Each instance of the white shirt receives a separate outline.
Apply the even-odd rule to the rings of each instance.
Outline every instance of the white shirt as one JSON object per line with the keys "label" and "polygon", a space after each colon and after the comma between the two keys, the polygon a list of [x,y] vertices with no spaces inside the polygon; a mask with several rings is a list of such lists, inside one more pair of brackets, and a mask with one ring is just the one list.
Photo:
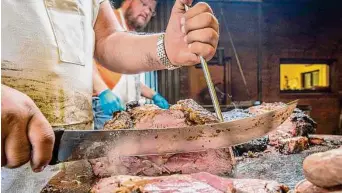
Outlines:
{"label": "white shirt", "polygon": [[[144,102],[141,98],[141,88],[140,83],[145,81],[141,80],[145,77],[140,74],[131,75],[123,74],[122,75],[119,81],[112,90],[122,101],[125,104],[132,101],[140,101],[140,103],[144,103]],[[121,9],[117,9],[120,15],[120,19],[122,24],[122,26],[126,31],[128,31],[128,29],[123,13]]]}

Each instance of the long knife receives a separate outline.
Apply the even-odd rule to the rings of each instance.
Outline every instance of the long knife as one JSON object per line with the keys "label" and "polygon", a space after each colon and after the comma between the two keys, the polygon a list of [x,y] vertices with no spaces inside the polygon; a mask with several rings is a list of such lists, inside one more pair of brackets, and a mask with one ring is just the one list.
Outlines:
{"label": "long knife", "polygon": [[55,131],[56,140],[53,154],[53,158],[50,164],[55,164],[59,162],[87,159],[91,159],[109,156],[132,156],[169,154],[204,151],[210,149],[215,149],[228,147],[246,142],[263,136],[275,129],[285,121],[292,113],[297,104],[297,101],[293,101],[286,106],[273,111],[268,112],[252,117],[232,121],[206,125],[193,126],[178,128],[154,129],[131,129],[96,131],[92,130],[88,131],[64,130]]}

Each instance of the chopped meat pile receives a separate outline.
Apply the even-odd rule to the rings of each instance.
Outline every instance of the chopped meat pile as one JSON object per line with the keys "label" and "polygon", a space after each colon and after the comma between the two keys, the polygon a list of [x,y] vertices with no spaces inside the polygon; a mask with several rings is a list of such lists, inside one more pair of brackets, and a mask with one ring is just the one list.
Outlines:
{"label": "chopped meat pile", "polygon": [[308,136],[308,134],[311,134],[316,132],[317,123],[309,116],[302,111],[300,109],[296,108],[293,113],[290,117],[291,122],[295,122],[296,124],[296,130],[292,131],[292,136]]}
{"label": "chopped meat pile", "polygon": [[238,193],[249,192],[272,193],[284,193],[289,191],[288,187],[273,181],[253,179],[232,179],[220,177],[203,172],[186,175],[175,175],[159,177],[149,177],[127,176],[115,176],[100,180],[91,190],[92,193],[110,193],[114,192],[116,193],[145,192],[166,192],[171,193],[176,192],[221,193]]}
{"label": "chopped meat pile", "polygon": [[269,137],[270,137],[271,144],[277,144],[279,139],[283,139],[288,138],[299,136],[308,137],[309,134],[313,134],[316,130],[317,124],[316,122],[312,120],[312,118],[299,109],[295,109],[292,115],[275,131],[271,133],[270,133]]}
{"label": "chopped meat pile", "polygon": [[217,123],[218,121],[217,117],[212,113],[196,103],[194,100],[190,99],[185,99],[187,100],[182,100],[178,101],[176,105],[171,106],[170,109],[180,110],[180,111],[184,112],[185,115],[187,119],[187,122],[191,125],[201,125],[206,124]]}
{"label": "chopped meat pile", "polygon": [[300,152],[308,148],[309,142],[309,134],[315,133],[317,125],[315,121],[312,120],[312,118],[299,109],[295,109],[292,115],[275,131],[269,134],[270,143],[268,144],[275,146],[282,153],[288,154]]}
{"label": "chopped meat pile", "polygon": [[[274,131],[268,134],[269,135],[262,138],[256,139],[240,145],[234,147],[234,152],[240,156],[245,154],[249,152],[262,152],[266,150],[269,145],[273,146],[277,149],[282,153],[286,154],[297,153],[307,149],[309,144],[308,137],[309,134],[315,133],[317,125],[309,116],[299,109],[295,109],[291,116],[281,125]],[[261,105],[255,106],[249,108],[244,110],[240,109],[235,109],[231,111],[223,113],[226,120],[232,120],[249,117],[275,110],[286,106],[286,104],[279,102],[274,103],[262,103]]]}
{"label": "chopped meat pile", "polygon": [[185,116],[183,112],[179,110],[164,110],[154,105],[143,105],[145,106],[140,106],[130,109],[127,111],[121,112],[114,114],[113,119],[107,122],[104,126],[104,130],[123,129],[135,128],[138,129],[155,128],[159,128],[178,127],[187,126]]}
{"label": "chopped meat pile", "polygon": [[106,123],[104,129],[108,128],[115,129],[126,129],[133,128],[133,122],[131,118],[131,115],[127,112],[120,112],[115,115],[113,119]]}
{"label": "chopped meat pile", "polygon": [[252,140],[246,143],[239,145],[233,147],[233,152],[234,150],[235,155],[240,156],[247,154],[247,155],[251,153],[252,152],[262,152],[266,150],[268,145],[269,140],[267,136],[265,137],[264,137]]}
{"label": "chopped meat pile", "polygon": [[[268,140],[262,140],[262,138],[257,141],[252,141],[242,145],[238,146],[237,149],[240,149],[252,151],[258,150],[262,151],[266,150],[267,145],[274,146],[281,153],[287,154],[298,153],[308,148],[309,144],[308,134],[315,133],[317,125],[315,121],[309,116],[302,111],[300,109],[296,108],[290,117],[281,125],[275,131],[271,132],[268,136]],[[258,106],[250,107],[244,111],[250,114],[256,115],[284,107],[286,104],[279,102],[274,103],[263,103]],[[245,152],[240,151],[238,155]],[[259,143],[264,141],[264,144]]]}
{"label": "chopped meat pile", "polygon": [[287,138],[289,139],[282,139],[278,148],[281,153],[286,154],[298,153],[306,149],[308,149],[309,145],[309,141],[307,137],[303,137],[299,136],[301,137]]}
{"label": "chopped meat pile", "polygon": [[[300,136],[307,137],[309,133],[310,134],[315,133],[317,125],[317,123],[309,116],[299,109],[297,107],[293,112],[291,116],[274,132],[270,134],[270,139],[271,143],[274,139],[276,140],[280,138],[284,138]],[[279,102],[275,102],[277,103],[262,103],[261,105],[248,108],[248,112],[251,114],[257,115],[261,113],[263,113],[277,109],[286,106],[286,104]]]}
{"label": "chopped meat pile", "polygon": [[113,119],[107,122],[104,127],[105,130],[134,128],[139,129],[164,128],[180,127],[185,126],[201,125],[205,124],[218,123],[218,120],[215,115],[201,106],[191,99],[187,99],[178,101],[176,105],[172,105],[169,110],[160,109],[160,108],[154,105],[135,106],[131,104],[127,107],[127,112],[122,112],[114,114]]}
{"label": "chopped meat pile", "polygon": [[[114,157],[110,157],[90,160],[95,174],[100,177],[105,177],[115,175],[134,175],[155,176],[175,174],[186,174],[198,172],[208,172],[214,174],[223,175],[230,174],[235,163],[234,157],[231,148],[222,148],[224,149],[210,150],[200,152],[173,154],[148,156]],[[135,128],[135,129],[158,128],[165,128],[182,127],[215,123],[219,122],[215,115],[201,106],[191,99],[177,101],[179,102],[172,106],[167,110],[161,109],[154,105],[145,105],[141,106],[131,103],[127,105],[127,111],[114,114],[113,119],[107,122],[104,127],[105,130]]]}

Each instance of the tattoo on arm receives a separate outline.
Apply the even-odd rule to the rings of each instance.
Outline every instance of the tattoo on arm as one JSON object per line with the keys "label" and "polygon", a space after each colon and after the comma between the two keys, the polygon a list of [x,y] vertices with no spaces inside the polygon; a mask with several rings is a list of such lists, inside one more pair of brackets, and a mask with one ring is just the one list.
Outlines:
{"label": "tattoo on arm", "polygon": [[[160,66],[163,66],[158,59],[154,58],[149,52],[148,55],[147,53],[143,62],[145,62],[149,67],[156,68],[160,68]],[[138,35],[155,35],[160,33],[154,33],[140,32],[132,31],[128,31],[126,32],[131,34]]]}
{"label": "tattoo on arm", "polygon": [[[161,66],[162,65],[159,60],[155,59],[150,53],[146,55],[144,63],[145,61],[147,65],[153,68],[157,68]],[[131,31],[127,32],[129,33],[137,35],[154,35],[158,33],[152,33],[142,32]]]}
{"label": "tattoo on arm", "polygon": [[147,54],[145,60],[146,64],[151,67],[153,68],[160,67],[162,65],[157,59],[153,58],[154,57],[150,54]]}

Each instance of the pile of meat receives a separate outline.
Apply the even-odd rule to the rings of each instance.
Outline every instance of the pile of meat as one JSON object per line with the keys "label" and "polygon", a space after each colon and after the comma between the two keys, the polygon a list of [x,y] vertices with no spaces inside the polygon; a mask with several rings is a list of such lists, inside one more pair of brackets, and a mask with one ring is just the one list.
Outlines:
{"label": "pile of meat", "polygon": [[[224,148],[226,149],[209,150],[201,152],[191,153],[172,154],[153,156],[137,156],[113,158],[103,158],[90,161],[95,175],[101,178],[92,189],[92,192],[188,192],[279,192],[288,192],[287,187],[274,181],[251,179],[229,179],[216,176],[217,175],[229,175],[232,171],[235,161],[231,148]],[[104,127],[105,130],[134,128],[138,129],[151,128],[167,128],[198,125],[217,123],[218,119],[214,115],[190,99],[180,101],[175,105],[171,106],[169,110],[163,110],[154,105],[148,105],[140,106],[136,103],[128,104],[126,112],[121,112],[114,115],[112,120],[106,123]],[[243,110],[235,109],[229,115],[225,114],[226,121],[252,116],[258,113],[243,112]],[[158,177],[146,177],[148,176],[160,176]],[[275,106],[272,110],[280,106]],[[264,112],[258,111],[259,114]],[[240,113],[237,117],[237,112]]]}
{"label": "pile of meat", "polygon": [[[299,109],[296,108],[291,116],[281,125],[274,131],[268,134],[269,135],[259,139],[253,140],[247,143],[240,145],[234,147],[235,153],[240,156],[244,154],[251,154],[251,152],[262,152],[271,146],[277,150],[281,153],[286,154],[298,153],[308,148],[310,143],[309,134],[315,133],[317,125],[315,121],[309,116]],[[279,102],[274,103],[263,103],[260,105],[251,107],[245,110],[240,110],[239,114],[244,116],[241,118],[250,117],[280,108],[286,106],[286,104]],[[229,115],[230,111],[226,114]],[[235,112],[233,115],[237,115]]]}
{"label": "pile of meat", "polygon": [[[238,155],[244,155],[248,157],[257,157],[266,153],[275,150],[282,154],[296,154],[308,149],[319,149],[322,147],[328,147],[333,149],[327,152],[313,154],[305,158],[302,168],[306,179],[297,184],[294,192],[299,193],[319,193],[342,192],[342,136],[314,135],[317,124],[306,114],[299,109],[295,109],[292,115],[281,125],[267,136],[235,147],[234,148],[238,153]],[[276,109],[276,106],[282,107],[283,103],[265,103],[259,106],[252,107],[243,111],[246,114],[255,115]],[[242,157],[237,159],[240,160],[244,158]],[[340,149],[334,149],[339,147],[341,145]]]}
{"label": "pile of meat", "polygon": [[[198,172],[207,172],[219,175],[226,175],[230,174],[235,163],[234,157],[231,148],[225,148],[221,149],[212,149],[201,152],[159,155],[151,156],[109,157],[89,161],[93,164],[94,173],[100,177],[104,177],[121,174],[130,175],[157,176],[175,174],[188,174]],[[215,115],[208,111],[191,99],[179,101],[176,105],[171,106],[169,110],[164,110],[154,105],[146,105],[140,106],[136,103],[128,104],[126,112],[121,112],[114,115],[112,120],[108,121],[104,127],[105,130],[135,128],[137,129],[150,128],[170,128],[175,127],[199,125],[215,123],[219,122]]]}
{"label": "pile of meat", "polygon": [[[216,149],[212,149],[201,152],[147,156],[109,157],[91,160],[81,167],[89,164],[88,168],[94,176],[90,177],[89,173],[80,175],[75,174],[76,170],[69,167],[70,172],[74,174],[67,179],[75,190],[83,186],[82,190],[91,188],[91,192],[118,192],[122,193],[129,192],[259,192],[276,193],[288,192],[288,187],[275,181],[252,179],[237,179],[218,177],[221,175],[227,176],[231,174],[235,164],[235,159],[233,155],[232,148]],[[113,115],[113,119],[107,122],[104,127],[105,130],[121,129],[136,128],[134,129],[155,128],[167,128],[208,124],[219,122],[214,114],[206,110],[191,99],[179,101],[176,105],[171,106],[169,110],[163,110],[154,105],[148,105],[140,106],[136,103],[131,103],[127,105],[127,110]],[[224,114],[225,121],[229,121],[249,117],[285,106],[283,103],[263,103],[262,105],[244,110],[240,109],[235,109]],[[74,176],[89,176],[89,180],[95,179],[95,185],[86,181],[86,186],[79,184],[72,184]],[[269,141],[267,137],[247,143],[251,149],[255,144],[265,144],[265,149],[268,145]],[[290,120],[286,121],[292,123],[291,127],[284,133],[302,133],[297,131],[297,123]],[[53,189],[65,188],[65,184],[57,187],[53,184],[48,184],[47,189],[49,193]],[[66,181],[63,172],[55,181]]]}
{"label": "pile of meat", "polygon": [[[235,161],[231,148],[211,150],[193,153],[171,154],[152,156],[139,156],[107,158],[96,159],[90,161],[93,165],[95,174],[101,177],[123,174],[128,175],[137,175],[152,176],[176,174],[188,174],[196,172],[207,172],[219,175],[229,175],[232,171]],[[107,122],[104,127],[105,130],[134,128],[138,129],[151,128],[167,128],[198,125],[217,123],[218,120],[214,114],[208,111],[191,99],[180,100],[176,105],[171,106],[169,110],[163,110],[154,105],[147,105],[139,106],[138,103],[129,103],[125,112],[114,114],[113,119]],[[315,133],[316,124],[310,117],[297,108],[294,113],[276,130],[267,136],[234,147],[234,154],[240,156],[244,154],[254,156],[256,152],[262,152],[268,149],[272,148],[284,154],[297,153],[308,148],[309,144],[308,133]],[[236,109],[223,113],[225,121],[229,121],[254,116],[286,106],[284,103],[276,102],[278,103],[264,103],[258,106],[254,106],[247,109]]]}
{"label": "pile of meat", "polygon": [[163,192],[172,193],[181,192],[204,193],[237,193],[252,192],[283,193],[288,192],[289,188],[274,181],[251,179],[233,179],[220,177],[204,172],[185,175],[176,175],[157,177],[150,177],[128,176],[123,175],[102,179],[92,188],[91,193],[126,193],[137,192],[141,193],[146,192]]}
{"label": "pile of meat", "polygon": [[178,101],[177,104],[173,105],[167,110],[162,109],[152,104],[140,106],[137,102],[132,102],[126,105],[126,111],[114,114],[113,119],[107,122],[104,126],[105,130],[121,129],[136,128],[134,129],[159,128],[168,128],[186,126],[201,125],[205,124],[218,123],[219,121],[214,114],[205,109],[201,106],[191,99],[187,99]]}
{"label": "pile of meat", "polygon": [[[85,162],[81,165],[75,163],[76,167],[67,167],[66,171],[59,173],[42,192],[84,192],[90,190],[94,193],[102,193],[113,192],[117,193],[142,192],[200,192],[221,193],[237,192],[284,193],[289,191],[288,187],[275,181],[256,179],[238,179],[219,177],[218,175],[230,175],[235,164],[235,159],[231,148],[227,148],[193,153],[170,154],[154,156],[106,157]],[[161,109],[154,105],[148,105],[140,106],[136,103],[127,104],[127,111],[114,114],[112,119],[103,126],[105,130],[121,129],[167,128],[217,123],[218,119],[211,113],[192,100],[188,99],[179,101],[168,110]],[[238,155],[248,152],[264,151],[273,147],[281,153],[287,154],[299,152],[307,148],[309,144],[320,145],[333,143],[326,140],[309,134],[315,132],[316,124],[311,118],[298,109],[291,115],[277,130],[262,138],[234,147],[235,151]],[[283,107],[285,103],[265,103],[245,110],[237,109],[223,113],[225,121],[229,121],[253,116]],[[296,187],[296,192],[330,192],[325,189],[319,188],[305,180]]]}

